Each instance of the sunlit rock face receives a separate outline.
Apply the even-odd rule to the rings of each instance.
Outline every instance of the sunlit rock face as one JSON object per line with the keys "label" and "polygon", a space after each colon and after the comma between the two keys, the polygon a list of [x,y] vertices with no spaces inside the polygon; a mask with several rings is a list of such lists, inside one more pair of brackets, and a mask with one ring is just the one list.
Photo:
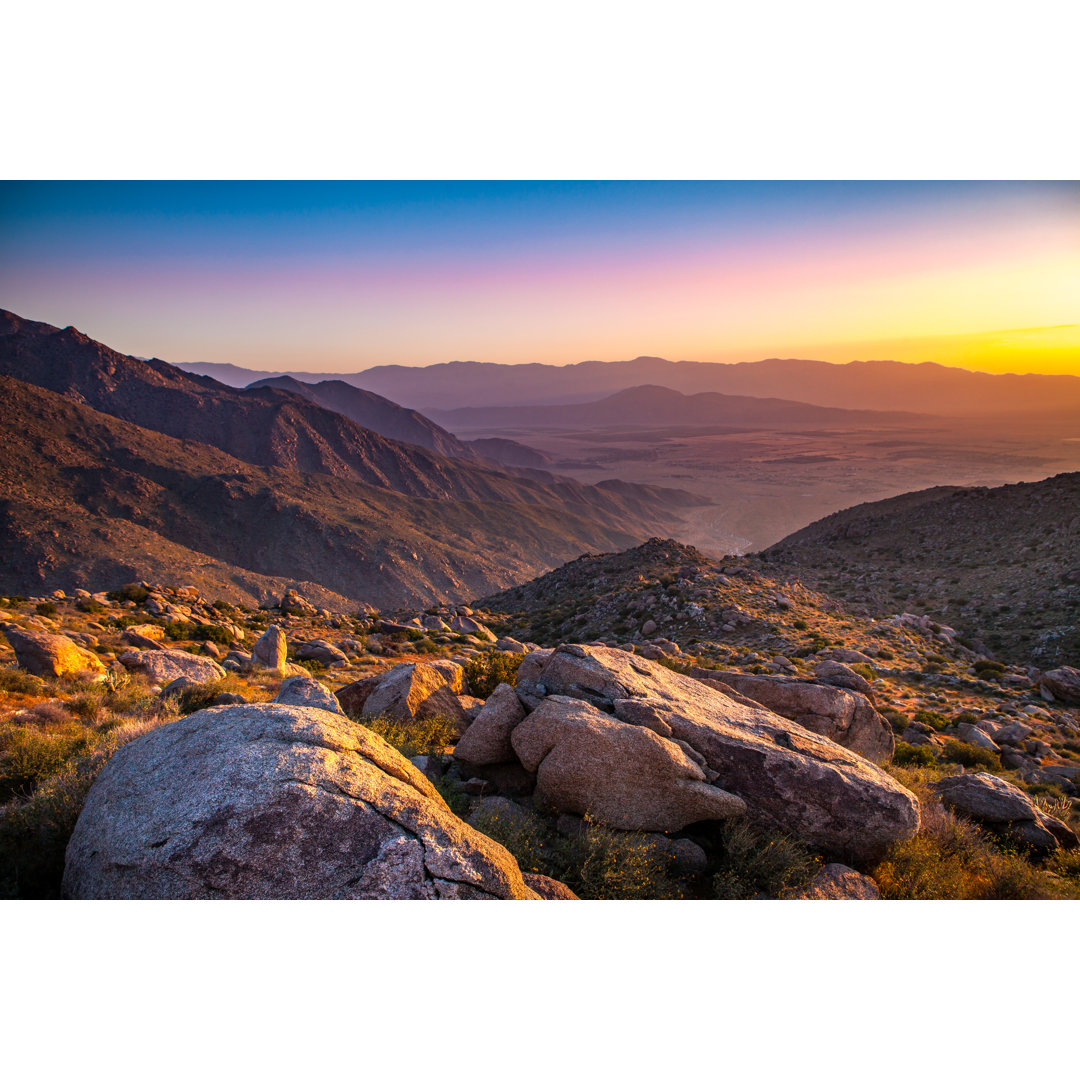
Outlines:
{"label": "sunlit rock face", "polygon": [[[562,645],[546,655],[531,654],[519,673],[517,692],[532,708],[551,694],[583,701],[627,724],[639,725],[672,742],[699,760],[704,778],[716,789],[743,800],[749,819],[783,830],[816,849],[861,865],[881,857],[892,844],[912,836],[919,826],[919,804],[914,795],[873,763],[835,742],[751,702],[730,697],[715,683],[709,685],[622,650],[598,646]],[[516,751],[528,724],[529,719],[514,729],[513,742]],[[533,770],[543,770],[543,758],[533,753]]]}
{"label": "sunlit rock face", "polygon": [[73,899],[536,899],[510,853],[454,816],[425,776],[376,734],[342,716],[317,708],[275,703],[209,708],[153,731],[119,750],[95,781],[68,846],[62,894]]}

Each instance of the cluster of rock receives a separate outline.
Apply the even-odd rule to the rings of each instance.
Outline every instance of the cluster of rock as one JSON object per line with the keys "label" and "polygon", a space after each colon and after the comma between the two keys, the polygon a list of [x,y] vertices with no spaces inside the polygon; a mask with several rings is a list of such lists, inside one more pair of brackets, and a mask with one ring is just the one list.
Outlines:
{"label": "cluster of rock", "polygon": [[652,832],[676,831],[691,823],[745,815],[755,822],[797,836],[815,849],[862,864],[875,860],[892,844],[913,834],[920,823],[917,799],[874,764],[831,739],[771,711],[714,680],[686,676],[619,649],[565,644],[554,650],[536,650],[523,660],[516,687],[501,686],[475,715],[455,748],[454,759],[485,778],[519,792],[522,772],[531,782],[534,802],[553,811],[585,815],[616,828]]}

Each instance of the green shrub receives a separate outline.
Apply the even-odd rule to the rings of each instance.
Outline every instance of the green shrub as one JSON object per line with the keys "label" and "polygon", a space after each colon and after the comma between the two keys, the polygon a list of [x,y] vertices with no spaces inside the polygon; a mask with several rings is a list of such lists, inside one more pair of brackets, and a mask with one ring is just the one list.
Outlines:
{"label": "green shrub", "polygon": [[490,652],[473,658],[465,665],[465,673],[471,693],[477,697],[486,699],[500,683],[515,684],[518,670],[526,654],[514,654],[499,652]]}
{"label": "green shrub", "polygon": [[23,694],[27,695],[41,693],[45,685],[41,678],[34,676],[15,667],[2,667],[0,671],[0,691],[15,694]]}
{"label": "green shrub", "polygon": [[722,900],[744,900],[761,896],[784,898],[808,881],[820,864],[803,846],[782,834],[758,829],[742,819],[724,823],[720,832],[722,851],[718,861],[718,867],[711,880],[714,896]]}
{"label": "green shrub", "polygon": [[96,614],[104,610],[103,604],[92,598],[80,598],[75,605],[78,611],[89,614]]}
{"label": "green shrub", "polygon": [[143,604],[149,596],[149,590],[138,584],[127,584],[107,593],[107,598],[112,601],[117,602],[131,601],[137,604]]}
{"label": "green shrub", "polygon": [[799,631],[806,631],[809,627],[807,622],[802,619],[796,619],[792,624],[793,628]]}
{"label": "green shrub", "polygon": [[49,601],[38,602],[35,609],[37,614],[43,616],[54,616],[57,612],[57,608],[55,604]]}
{"label": "green shrub", "polygon": [[920,722],[929,726],[936,731],[941,731],[950,725],[950,720],[940,713],[932,710],[921,709],[916,711],[912,719],[913,721]]}
{"label": "green shrub", "polygon": [[895,764],[903,766],[933,766],[937,764],[936,758],[927,745],[916,746],[905,742],[900,742],[896,744],[893,760]]}
{"label": "green shrub", "polygon": [[30,795],[39,783],[61,770],[70,759],[87,750],[93,741],[91,732],[73,721],[63,724],[48,723],[53,730],[42,731],[36,726],[7,724],[0,728],[0,803],[16,798],[24,798]]}
{"label": "green shrub", "polygon": [[894,732],[901,733],[909,726],[909,720],[907,716],[899,710],[895,708],[886,706],[879,709],[880,714],[889,722]]}
{"label": "green shrub", "polygon": [[980,768],[993,772],[1000,771],[1001,767],[1000,757],[989,748],[965,743],[954,739],[947,739],[941,755],[944,761],[962,765],[966,768]]}
{"label": "green shrub", "polygon": [[456,722],[450,718],[439,716],[422,719],[404,720],[380,714],[370,716],[362,715],[353,718],[380,736],[407,758],[440,750],[457,737]]}

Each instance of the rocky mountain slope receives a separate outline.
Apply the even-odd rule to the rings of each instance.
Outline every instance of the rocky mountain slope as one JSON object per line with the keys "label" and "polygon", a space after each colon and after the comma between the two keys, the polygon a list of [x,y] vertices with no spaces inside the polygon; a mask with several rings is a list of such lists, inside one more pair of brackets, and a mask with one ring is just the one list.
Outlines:
{"label": "rocky mountain slope", "polygon": [[0,376],[5,405],[0,422],[5,451],[0,457],[0,588],[15,593],[98,583],[111,587],[141,577],[194,582],[226,599],[258,601],[290,584],[299,586],[314,600],[340,608],[361,600],[382,607],[465,596],[526,577],[582,550],[631,541],[645,501],[601,492],[614,509],[605,515],[583,499],[576,513],[566,500],[558,509],[535,502],[418,499],[348,478],[251,465],[210,446],[162,435],[35,386]]}
{"label": "rocky mountain slope", "polygon": [[288,376],[278,376],[249,383],[247,389],[252,390],[268,387],[296,394],[325,408],[345,416],[359,425],[387,438],[420,446],[446,457],[478,460],[478,451],[460,440],[431,420],[414,410],[402,408],[386,398],[353,386],[341,380],[327,380],[315,383],[303,382]]}
{"label": "rocky mountain slope", "polygon": [[448,501],[494,501],[552,506],[569,513],[590,512],[601,523],[624,522],[650,508],[659,520],[702,501],[683,492],[641,487],[632,506],[606,489],[548,475],[519,476],[482,463],[449,459],[418,446],[387,439],[316,403],[270,386],[240,392],[204,377],[193,376],[160,361],[124,356],[69,327],[62,329],[21,319],[10,312],[0,312],[0,373],[63,395],[74,401],[167,436],[206,444],[250,464],[337,477],[418,498]]}
{"label": "rocky mountain slope", "polygon": [[[563,607],[610,619],[629,597],[636,625],[605,641],[533,643],[495,635],[517,615],[445,605],[394,618],[319,610],[289,592],[260,611],[214,601],[194,588],[142,583],[109,593],[83,590],[0,600],[0,896],[91,898],[878,899],[1044,899],[1080,896],[1080,670],[1020,673],[983,667],[943,629],[876,623],[806,590],[774,582],[735,559],[718,565],[682,545],[656,540],[629,551],[576,561],[514,593],[525,607],[539,605],[547,585]],[[737,646],[719,661],[721,638],[794,634],[815,618],[810,645],[790,659]],[[863,654],[822,640],[827,628],[856,642],[888,645]],[[751,619],[713,608],[736,600]],[[655,633],[669,624],[686,645]],[[724,619],[707,641],[699,631]]]}
{"label": "rocky mountain slope", "polygon": [[[645,355],[629,361],[564,364],[509,364],[462,362],[436,364],[420,369],[394,365],[375,367],[351,375],[288,373],[304,380],[339,378],[421,411],[482,406],[567,403],[595,400],[632,387],[651,384],[690,394],[709,392],[756,397],[775,397],[779,389],[785,399],[836,408],[877,410],[882,408],[956,416],[1058,412],[1064,414],[1080,409],[1080,378],[1072,376],[988,374],[928,363],[913,364],[872,360],[838,364],[801,359],[769,359],[745,363],[675,362]],[[266,373],[247,372],[229,365],[189,364],[184,368],[245,384]]]}
{"label": "rocky mountain slope", "polygon": [[935,488],[858,506],[833,514],[787,537],[750,561],[772,575],[788,575],[850,601],[869,614],[906,611],[954,626],[965,635],[981,641],[1002,658],[1044,665],[1080,663],[1080,473],[1064,473],[1042,481],[989,488]]}

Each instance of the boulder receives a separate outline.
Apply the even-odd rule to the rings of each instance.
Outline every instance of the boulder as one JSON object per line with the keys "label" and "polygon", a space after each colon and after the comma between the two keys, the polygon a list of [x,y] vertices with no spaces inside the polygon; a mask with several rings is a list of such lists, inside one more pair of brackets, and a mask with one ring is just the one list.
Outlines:
{"label": "boulder", "polygon": [[40,677],[89,676],[102,678],[106,669],[96,655],[81,647],[66,636],[27,629],[9,623],[2,626],[8,641],[15,653],[18,666],[31,674]]}
{"label": "boulder", "polygon": [[577,896],[569,887],[555,879],[540,874],[526,873],[522,875],[526,885],[534,891],[541,898],[547,900],[579,900]]}
{"label": "boulder", "polygon": [[978,746],[997,752],[999,748],[995,742],[984,730],[969,723],[959,723],[957,727],[957,738],[961,741],[968,744]]}
{"label": "boulder", "polygon": [[62,894],[71,899],[538,899],[525,883],[514,859],[504,848],[454,817],[430,782],[383,739],[347,718],[318,709],[271,703],[228,706],[203,710],[152,731],[120,749],[100,773],[90,791],[67,848]]}
{"label": "boulder", "polygon": [[297,646],[296,655],[298,659],[303,660],[316,661],[327,668],[336,663],[346,663],[348,658],[342,650],[321,639],[317,639]]}
{"label": "boulder", "polygon": [[285,614],[300,616],[314,616],[318,610],[309,602],[302,597],[294,589],[287,589],[280,602],[279,609]]}
{"label": "boulder", "polygon": [[141,650],[133,651],[120,655],[119,662],[128,670],[144,674],[154,682],[168,684],[181,677],[185,677],[197,685],[215,682],[225,677],[226,672],[218,663],[209,657],[192,654],[179,649],[167,650]]}
{"label": "boulder", "polygon": [[343,711],[348,715],[356,717],[361,715],[367,699],[380,682],[381,676],[375,675],[356,681],[338,689],[335,695]]}
{"label": "boulder", "polygon": [[822,735],[877,764],[891,760],[895,747],[895,738],[890,726],[864,695],[845,688],[781,676],[747,675],[724,671],[708,673],[709,677],[730,687],[745,698],[750,699],[812,731]]}
{"label": "boulder", "polygon": [[[716,787],[744,799],[751,821],[794,835],[809,846],[856,865],[879,860],[893,843],[912,837],[919,825],[919,803],[912,793],[866,759],[831,740],[758,705],[746,705],[697,680],[620,650],[562,644],[529,670],[524,684],[519,669],[517,689],[524,699],[542,687],[546,693],[573,697],[642,724],[647,716],[671,729],[673,736],[701,755]],[[529,722],[528,718],[511,736],[515,750]],[[521,668],[538,656],[529,654]]]}
{"label": "boulder", "polygon": [[282,683],[274,699],[276,703],[318,708],[344,716],[345,714],[334,694],[322,684],[308,675],[287,677]]}
{"label": "boulder", "polygon": [[880,894],[876,881],[843,864],[837,863],[829,863],[816,873],[807,885],[791,896],[790,899],[822,900],[880,900]]}
{"label": "boulder", "polygon": [[1002,778],[981,772],[945,777],[931,785],[946,806],[961,816],[986,826],[996,833],[1021,841],[1042,854],[1050,853],[1060,847],[1075,848],[1080,842],[1069,826],[1039,809],[1025,792]]}
{"label": "boulder", "polygon": [[832,660],[823,660],[815,665],[813,669],[816,678],[825,683],[834,686],[848,689],[864,695],[872,701],[873,697],[873,689],[867,680],[845,664]]}
{"label": "boulder", "polygon": [[495,635],[485,626],[476,620],[466,616],[455,616],[450,621],[449,626],[452,631],[461,635],[472,635],[480,640],[493,643],[497,640]]}
{"label": "boulder", "polygon": [[399,664],[377,678],[377,683],[366,695],[361,710],[364,715],[383,714],[401,720],[426,719],[436,716],[443,716],[456,721],[461,731],[466,730],[467,718],[457,695],[468,693],[463,667],[448,660],[438,660],[427,663],[411,663]]}
{"label": "boulder", "polygon": [[1038,685],[1040,690],[1048,692],[1055,701],[1071,705],[1080,705],[1080,669],[1068,666],[1064,666],[1046,672],[1039,678]]}
{"label": "boulder", "polygon": [[253,645],[251,659],[254,666],[266,669],[279,674],[284,672],[287,661],[287,640],[284,631],[276,625],[271,625],[257,640]]}
{"label": "boulder", "polygon": [[537,776],[535,800],[557,811],[592,816],[598,821],[618,829],[659,832],[679,830],[692,822],[738,816],[746,809],[741,799],[706,783],[702,767],[671,739],[664,739],[648,729],[614,719],[584,701],[557,695],[548,698],[510,733],[513,750],[525,768]]}
{"label": "boulder", "polygon": [[496,648],[500,651],[515,654],[523,654],[528,651],[523,643],[512,638],[508,637],[501,637],[496,642]]}
{"label": "boulder", "polygon": [[459,740],[455,748],[454,757],[475,764],[482,765],[516,761],[510,738],[513,729],[526,718],[525,710],[514,689],[508,684],[502,683],[496,687]]}

